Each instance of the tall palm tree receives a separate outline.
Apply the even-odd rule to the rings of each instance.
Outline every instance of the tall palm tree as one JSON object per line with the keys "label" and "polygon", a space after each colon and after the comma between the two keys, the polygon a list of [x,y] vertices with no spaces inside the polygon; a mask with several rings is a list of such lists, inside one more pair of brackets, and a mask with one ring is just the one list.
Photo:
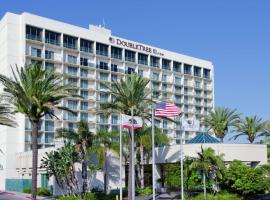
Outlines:
{"label": "tall palm tree", "polygon": [[3,96],[8,103],[14,108],[16,112],[24,114],[28,117],[31,123],[32,129],[32,199],[36,199],[37,185],[37,173],[38,149],[37,144],[38,130],[38,126],[42,118],[47,114],[51,117],[55,117],[53,110],[56,109],[68,110],[68,109],[60,105],[63,98],[70,97],[77,97],[77,95],[71,93],[70,91],[74,90],[75,86],[68,84],[63,84],[64,78],[63,74],[57,73],[53,70],[45,69],[40,65],[27,65],[24,67],[18,68],[17,65],[15,69],[12,68],[12,77],[8,77],[4,75],[0,75],[0,81],[3,86],[4,92]]}
{"label": "tall palm tree", "polygon": [[191,163],[192,168],[197,169],[201,172],[203,176],[204,192],[204,199],[206,199],[206,177],[214,176],[218,178],[222,178],[222,173],[225,168],[224,162],[222,158],[223,156],[222,154],[221,156],[215,155],[214,149],[210,148],[203,149],[203,147],[201,147],[201,152],[199,152],[197,153],[198,157]]}
{"label": "tall palm tree", "polygon": [[77,131],[73,129],[57,129],[57,138],[62,138],[66,139],[70,142],[75,146],[75,149],[80,159],[82,167],[82,178],[83,182],[82,193],[85,194],[87,190],[88,187],[87,182],[87,165],[88,161],[87,158],[87,154],[88,148],[92,146],[93,140],[93,133],[89,131],[89,126],[87,122],[85,121],[79,121],[77,125],[78,128]]}
{"label": "tall palm tree", "polygon": [[208,127],[210,131],[211,129],[217,137],[220,138],[221,142],[223,142],[223,140],[226,134],[229,130],[229,127],[236,127],[239,121],[239,118],[240,114],[235,111],[237,110],[232,110],[228,108],[225,108],[219,107],[209,112],[209,114],[205,116],[202,120],[202,123]]}
{"label": "tall palm tree", "polygon": [[101,164],[103,169],[104,177],[104,193],[107,193],[108,177],[108,172],[107,174],[108,168],[108,152],[111,151],[118,153],[119,151],[119,133],[116,131],[108,131],[104,129],[98,129],[96,135],[94,135],[93,145],[88,151],[90,154],[94,152],[96,153],[98,158],[99,164]]}
{"label": "tall palm tree", "polygon": [[[140,186],[142,188],[144,188],[144,172],[145,158],[145,154],[151,154],[152,146],[152,127],[147,127],[145,124],[142,128],[137,131],[137,136],[136,140],[138,144],[140,153],[140,165],[137,165],[141,167],[140,168],[138,171],[139,172]],[[165,145],[169,143],[169,138],[164,134],[162,132],[159,128],[155,127],[155,144],[156,146]]]}
{"label": "tall palm tree", "polygon": [[11,108],[9,104],[6,103],[1,100],[0,105],[0,125],[8,126],[11,127],[15,127],[16,125],[16,121],[15,123],[14,118],[12,114],[13,113],[13,109]]}
{"label": "tall palm tree", "polygon": [[[103,110],[108,113],[119,113],[129,115],[139,116],[143,118],[143,120],[151,120],[151,107],[152,101],[149,97],[151,96],[149,91],[146,90],[146,86],[148,85],[149,81],[140,76],[139,76],[134,73],[129,76],[119,82],[114,81],[111,86],[108,86],[111,94],[114,98],[113,102],[105,103],[102,107]],[[133,181],[132,176],[132,169],[134,165],[132,155],[131,157],[132,147],[132,140],[131,133],[129,130],[129,175],[128,192],[129,200],[131,200],[133,192],[132,189],[132,185]]]}
{"label": "tall palm tree", "polygon": [[238,138],[240,136],[247,136],[248,139],[250,143],[253,143],[255,139],[258,135],[259,133],[263,133],[265,132],[265,128],[266,122],[262,121],[262,119],[255,115],[256,116],[245,117],[245,119],[241,120],[240,121],[237,126],[236,129],[237,134],[233,137],[234,140]]}

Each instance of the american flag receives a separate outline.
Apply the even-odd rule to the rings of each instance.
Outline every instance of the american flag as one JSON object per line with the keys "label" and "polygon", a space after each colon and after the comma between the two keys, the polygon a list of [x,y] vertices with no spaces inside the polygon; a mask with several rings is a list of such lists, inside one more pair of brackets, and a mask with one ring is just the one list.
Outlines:
{"label": "american flag", "polygon": [[156,106],[155,112],[155,116],[162,117],[171,117],[176,116],[182,113],[181,109],[176,106],[175,105],[171,103],[161,102],[162,103],[158,103]]}

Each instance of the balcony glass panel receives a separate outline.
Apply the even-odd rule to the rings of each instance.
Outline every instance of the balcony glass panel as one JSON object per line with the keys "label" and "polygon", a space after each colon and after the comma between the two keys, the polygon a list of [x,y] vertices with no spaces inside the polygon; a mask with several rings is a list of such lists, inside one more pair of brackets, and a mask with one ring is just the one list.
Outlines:
{"label": "balcony glass panel", "polygon": [[88,88],[88,80],[81,80],[81,85],[80,83],[81,88],[86,89]]}
{"label": "balcony glass panel", "polygon": [[80,51],[86,52],[89,53],[93,53],[93,44],[95,44],[91,41],[83,39],[80,39]]}
{"label": "balcony glass panel", "polygon": [[45,43],[51,44],[55,45],[60,46],[61,34],[59,33],[54,32],[46,30],[45,33]]}
{"label": "balcony glass panel", "polygon": [[26,26],[26,39],[41,41],[42,41],[42,29],[35,27],[27,25]]}
{"label": "balcony glass panel", "polygon": [[53,51],[45,50],[45,59],[55,60],[54,59],[54,52]]}
{"label": "balcony glass panel", "polygon": [[99,43],[96,43],[96,54],[104,56],[108,56],[108,45],[103,44]]}
{"label": "balcony glass panel", "polygon": [[150,56],[150,65],[153,67],[160,67],[160,58],[152,56]]}
{"label": "balcony glass panel", "polygon": [[191,75],[191,65],[184,64],[184,74]]}
{"label": "balcony glass panel", "polygon": [[147,65],[148,65],[148,55],[144,54],[138,53],[138,64]]}
{"label": "balcony glass panel", "polygon": [[117,59],[122,60],[122,49],[121,48],[113,47],[112,45],[111,50],[111,57]]}
{"label": "balcony glass panel", "polygon": [[177,72],[181,72],[181,63],[174,61],[173,64],[173,71]]}
{"label": "balcony glass panel", "polygon": [[64,35],[63,38],[63,45],[65,48],[76,49],[77,49],[77,42],[78,38],[72,36]]}
{"label": "balcony glass panel", "polygon": [[54,122],[50,121],[45,121],[45,131],[54,131]]}
{"label": "balcony glass panel", "polygon": [[132,51],[126,50],[125,51],[125,61],[134,62],[135,62],[135,57],[136,53]]}

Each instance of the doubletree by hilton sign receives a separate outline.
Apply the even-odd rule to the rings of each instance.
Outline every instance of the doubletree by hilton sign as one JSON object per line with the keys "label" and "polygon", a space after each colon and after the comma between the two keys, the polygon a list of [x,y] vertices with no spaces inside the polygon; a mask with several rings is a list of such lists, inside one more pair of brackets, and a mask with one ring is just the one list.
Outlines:
{"label": "doubletree by hilton sign", "polygon": [[143,51],[147,53],[150,53],[161,56],[164,56],[164,54],[160,52],[156,49],[140,44],[135,44],[137,43],[130,42],[116,38],[116,39],[112,37],[111,38],[110,36],[109,41],[112,43],[125,47],[131,48],[135,50]]}

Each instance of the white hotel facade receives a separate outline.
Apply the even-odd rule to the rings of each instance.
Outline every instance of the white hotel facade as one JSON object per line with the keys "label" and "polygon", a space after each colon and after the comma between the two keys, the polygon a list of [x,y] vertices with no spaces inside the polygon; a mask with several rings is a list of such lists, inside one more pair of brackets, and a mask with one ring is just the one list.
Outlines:
{"label": "white hotel facade", "polygon": [[[111,30],[98,26],[89,25],[89,29],[83,28],[58,21],[26,13],[19,14],[7,13],[0,21],[0,65],[1,73],[10,74],[10,66],[21,66],[32,63],[39,63],[48,68],[55,68],[58,72],[68,74],[67,82],[74,83],[79,87],[77,93],[85,98],[81,100],[73,99],[65,99],[62,104],[77,112],[77,115],[63,111],[54,111],[60,120],[44,118],[40,127],[40,133],[38,141],[41,152],[45,152],[47,147],[51,149],[57,144],[54,139],[55,130],[60,127],[75,128],[78,121],[83,120],[88,121],[92,132],[101,127],[110,130],[119,129],[119,116],[111,115],[108,119],[101,115],[95,115],[94,110],[104,102],[112,100],[104,84],[113,80],[119,80],[127,74],[135,72],[150,80],[148,87],[156,98],[174,103],[184,111],[184,117],[193,117],[200,118],[214,107],[214,71],[213,64],[208,61],[184,55],[118,37],[111,34]],[[18,114],[16,120],[19,125],[15,128],[1,127],[0,138],[0,148],[5,154],[0,156],[0,162],[2,166],[0,173],[0,190],[8,187],[7,179],[12,179],[30,177],[31,167],[27,165],[22,157],[29,154],[31,147],[30,122],[22,115]],[[179,144],[182,132],[180,124],[156,120],[156,124],[170,139],[172,145]],[[186,141],[195,136],[195,133],[187,132],[185,136]],[[202,132],[206,127],[201,127]]]}

